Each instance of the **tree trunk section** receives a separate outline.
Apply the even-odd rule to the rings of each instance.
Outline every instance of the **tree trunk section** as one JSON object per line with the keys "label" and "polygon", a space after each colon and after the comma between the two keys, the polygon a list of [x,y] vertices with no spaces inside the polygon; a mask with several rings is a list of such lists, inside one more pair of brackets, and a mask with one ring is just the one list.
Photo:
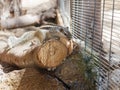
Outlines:
{"label": "tree trunk section", "polygon": [[[0,42],[0,60],[7,63],[12,65],[16,65],[22,68],[27,67],[32,67],[36,66],[44,68],[53,68],[61,64],[64,59],[65,58],[72,52],[73,46],[72,42],[69,40],[63,35],[59,32],[59,36],[60,34],[61,36],[59,40],[58,39],[56,40],[54,36],[52,37],[51,38],[51,39],[44,42],[44,41],[47,35],[50,35],[49,30],[40,30],[38,31],[30,31],[25,33],[20,37],[18,38],[14,36],[14,33],[11,33],[11,32],[7,34],[7,32],[3,32],[3,34],[1,30],[0,35],[1,33],[0,37],[1,41]],[[46,36],[45,35],[46,33]]]}

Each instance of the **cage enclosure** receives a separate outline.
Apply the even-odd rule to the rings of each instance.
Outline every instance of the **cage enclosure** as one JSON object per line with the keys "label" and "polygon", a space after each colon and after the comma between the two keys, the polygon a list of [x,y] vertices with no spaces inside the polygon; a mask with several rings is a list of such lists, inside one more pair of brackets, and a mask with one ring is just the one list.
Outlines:
{"label": "cage enclosure", "polygon": [[[39,0],[28,0],[28,4],[26,6],[27,0],[0,0],[0,15],[2,16],[0,19],[0,29],[4,31],[0,31],[0,90],[61,90],[120,90],[120,29],[120,0],[43,0],[45,1]],[[26,69],[17,70],[13,71],[9,73],[3,73],[4,69],[1,65],[1,60],[8,62],[13,65],[16,64],[21,67],[28,66]],[[25,9],[21,9],[21,5],[23,5]],[[57,52],[56,57],[51,57],[53,54],[54,56]],[[32,68],[28,68],[29,66],[33,66]],[[11,69],[6,66],[8,70]],[[26,34],[29,37],[25,37]],[[46,36],[48,38],[42,38]],[[4,50],[6,51],[1,54]],[[2,2],[7,2],[6,4]],[[14,8],[11,6],[15,6]],[[17,44],[13,44],[17,42]],[[35,48],[39,46],[39,48]],[[30,39],[23,39],[28,38]]]}
{"label": "cage enclosure", "polygon": [[[66,16],[67,14],[66,18],[69,23],[69,29],[72,33],[72,35],[75,41],[79,43],[79,44],[82,49],[82,53],[87,56],[89,56],[93,58],[92,60],[94,64],[96,67],[97,74],[96,85],[97,85],[96,89],[99,90],[119,90],[120,88],[120,44],[119,39],[120,33],[120,1],[118,0],[59,0],[61,5],[60,4],[60,9],[65,9],[63,10],[65,14]],[[68,18],[69,16],[69,20]]]}

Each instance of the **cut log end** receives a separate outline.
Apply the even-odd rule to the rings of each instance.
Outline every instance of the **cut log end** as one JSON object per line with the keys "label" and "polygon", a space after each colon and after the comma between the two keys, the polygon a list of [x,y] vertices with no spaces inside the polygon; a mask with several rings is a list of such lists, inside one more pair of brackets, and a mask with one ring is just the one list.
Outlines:
{"label": "cut log end", "polygon": [[52,68],[57,66],[62,63],[62,62],[67,55],[68,51],[66,46],[62,43],[61,42],[54,39],[48,41],[39,48],[38,51],[37,56],[38,54],[38,58],[36,62],[39,66],[46,68]]}

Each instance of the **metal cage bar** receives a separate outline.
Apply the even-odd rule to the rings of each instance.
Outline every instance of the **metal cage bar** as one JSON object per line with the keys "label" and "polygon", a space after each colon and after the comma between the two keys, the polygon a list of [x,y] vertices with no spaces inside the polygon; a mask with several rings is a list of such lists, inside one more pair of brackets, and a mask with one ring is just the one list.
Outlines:
{"label": "metal cage bar", "polygon": [[69,27],[71,28],[73,37],[74,38],[81,43],[80,44],[80,45],[83,49],[84,47],[83,52],[89,52],[90,55],[95,59],[94,62],[96,63],[94,63],[97,67],[98,76],[97,85],[97,90],[120,90],[120,0],[58,0],[61,2],[62,6],[60,6],[60,9],[64,9],[64,13],[68,13],[70,14],[65,14],[69,16],[69,23],[72,21]]}

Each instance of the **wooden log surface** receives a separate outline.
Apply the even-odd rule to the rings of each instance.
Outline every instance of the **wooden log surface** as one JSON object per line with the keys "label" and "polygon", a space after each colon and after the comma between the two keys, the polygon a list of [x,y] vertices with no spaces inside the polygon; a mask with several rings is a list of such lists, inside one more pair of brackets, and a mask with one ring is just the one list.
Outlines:
{"label": "wooden log surface", "polygon": [[[64,59],[66,57],[72,52],[73,48],[73,42],[65,35],[58,30],[53,31],[51,32],[48,30],[47,30],[43,29],[45,30],[30,31],[26,32],[22,35],[18,37],[16,37],[14,33],[7,31],[8,32],[2,31],[0,31],[0,54],[0,60],[4,62],[8,63],[12,65],[16,65],[22,68],[25,67],[37,66],[45,68],[52,68],[58,66]],[[4,19],[1,20],[1,29],[10,29],[27,26],[37,24],[47,24],[47,20],[51,19],[52,18],[56,18],[56,9],[57,5],[56,0],[49,0],[49,2],[43,3],[38,7],[37,7],[38,9],[35,8],[28,10],[27,14],[25,15],[12,18]],[[57,15],[60,16],[60,15],[61,14]],[[61,22],[60,23],[61,25]]]}
{"label": "wooden log surface", "polygon": [[[65,58],[72,52],[73,46],[72,42],[68,39],[67,38],[66,36],[61,33],[57,31],[57,32],[60,36],[59,40],[56,40],[53,35],[51,38],[51,39],[44,42],[45,38],[50,34],[49,31],[50,30],[41,30],[37,31],[30,31],[25,33],[21,36],[19,38],[14,35],[14,33],[10,32],[8,32],[0,31],[0,50],[0,60],[7,63],[12,65],[16,65],[22,68],[25,67],[32,67],[37,66],[45,68],[53,68],[61,64],[64,59]],[[57,34],[53,32],[52,34],[53,34]]]}

